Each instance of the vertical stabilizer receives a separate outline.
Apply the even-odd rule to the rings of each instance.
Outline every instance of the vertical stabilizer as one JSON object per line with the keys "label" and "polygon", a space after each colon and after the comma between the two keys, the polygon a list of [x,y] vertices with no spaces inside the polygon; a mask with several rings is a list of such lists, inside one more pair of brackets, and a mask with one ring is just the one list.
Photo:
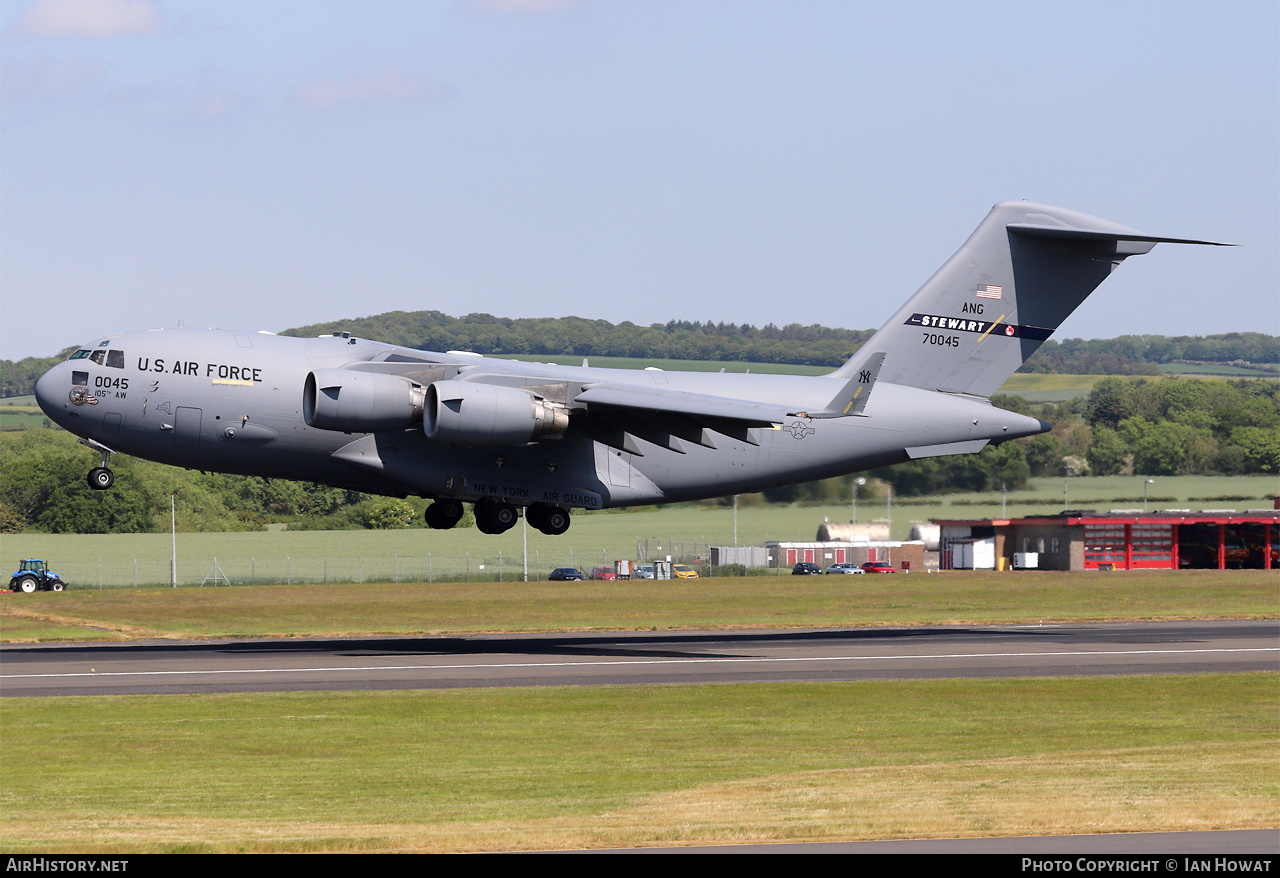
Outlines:
{"label": "vertical stabilizer", "polygon": [[986,397],[994,393],[1084,299],[1128,256],[1147,253],[1159,242],[1211,244],[1215,242],[1148,236],[1116,224],[1070,210],[1022,202],[998,203],[955,255],[835,374],[850,380],[870,358],[883,352],[883,367],[879,379],[888,383]]}

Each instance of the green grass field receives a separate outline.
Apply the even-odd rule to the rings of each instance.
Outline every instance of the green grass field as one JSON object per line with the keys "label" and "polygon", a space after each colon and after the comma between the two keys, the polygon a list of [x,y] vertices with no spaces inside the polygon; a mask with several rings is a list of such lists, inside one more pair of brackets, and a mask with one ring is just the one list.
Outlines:
{"label": "green grass field", "polygon": [[1161,372],[1167,375],[1181,375],[1189,377],[1248,378],[1263,378],[1275,380],[1277,376],[1277,364],[1262,364],[1257,368],[1220,364],[1167,363],[1159,365]]}
{"label": "green grass field", "polygon": [[[1262,828],[1280,824],[1280,673],[1107,678],[724,685],[0,699],[0,844],[11,853],[496,851],[754,842]],[[1276,574],[1262,571],[1101,573],[948,573],[886,577],[754,577],[656,583],[475,583],[92,590],[0,596],[0,634],[9,639],[90,639],[699,627],[793,627],[999,621],[1280,616]]]}
{"label": "green grass field", "polygon": [[[1029,373],[1013,374],[1002,386],[998,392],[1021,396],[1031,402],[1061,402],[1089,395],[1096,383],[1108,376],[1096,375]],[[1275,381],[1278,376],[1273,372],[1232,366],[1200,365],[1173,363],[1160,366],[1162,374],[1167,377],[1182,377],[1213,380],[1231,380],[1246,378]],[[1159,376],[1138,376],[1132,380],[1155,380]]]}
{"label": "green grass field", "polygon": [[1000,388],[999,393],[1018,395],[1032,402],[1060,402],[1088,395],[1094,385],[1105,376],[1095,375],[1023,373],[1012,375]]}
{"label": "green grass field", "polygon": [[3,699],[5,760],[0,761],[0,845],[14,853],[265,852],[436,852],[1276,827],[1280,822],[1280,737],[1277,733],[1277,673],[1264,674],[1068,679],[554,688],[129,697]]}
{"label": "green grass field", "polygon": [[17,430],[46,426],[51,425],[36,403],[34,397],[29,395],[0,400],[0,431]]}
{"label": "green grass field", "polygon": [[[235,583],[435,580],[461,577],[514,579],[523,575],[524,544],[521,526],[504,534],[488,537],[472,527],[442,532],[427,529],[178,534],[179,584],[198,585],[211,572],[215,558],[224,574]],[[576,514],[569,533],[553,538],[529,529],[528,552],[531,578],[567,564],[584,568],[642,556],[693,559],[712,545],[734,545],[734,514],[731,507],[690,504],[672,507]],[[3,537],[3,573],[12,573],[21,558],[44,558],[76,588],[127,586],[140,585],[169,583],[170,535],[164,534],[72,535],[19,534]],[[1009,494],[1004,508],[1008,516],[1058,513],[1066,502],[1074,509],[1142,508],[1144,478],[1116,476],[1068,479],[1034,479],[1029,487]],[[1280,476],[1158,478],[1148,489],[1151,509],[1168,508],[1271,508],[1280,487]],[[1000,494],[962,493],[921,498],[893,499],[891,511],[884,498],[859,501],[859,521],[882,520],[892,511],[894,539],[906,539],[913,524],[936,519],[963,519],[1001,516]],[[766,540],[812,541],[824,520],[849,521],[849,506],[793,506],[758,503],[739,507],[737,525],[738,545],[762,545]]]}

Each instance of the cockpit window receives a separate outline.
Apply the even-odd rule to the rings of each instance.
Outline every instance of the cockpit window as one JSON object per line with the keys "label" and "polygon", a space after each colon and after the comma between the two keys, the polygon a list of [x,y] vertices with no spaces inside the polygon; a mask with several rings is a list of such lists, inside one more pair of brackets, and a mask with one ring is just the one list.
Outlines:
{"label": "cockpit window", "polygon": [[89,358],[94,363],[112,368],[125,369],[125,356],[123,350],[119,349],[101,350],[94,350],[82,349],[75,352],[69,359],[74,360]]}

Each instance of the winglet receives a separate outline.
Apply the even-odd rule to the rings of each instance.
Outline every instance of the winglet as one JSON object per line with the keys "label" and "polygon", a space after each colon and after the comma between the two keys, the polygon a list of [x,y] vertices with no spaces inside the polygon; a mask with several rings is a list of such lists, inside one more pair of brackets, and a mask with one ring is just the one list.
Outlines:
{"label": "winglet", "polygon": [[871,354],[823,410],[812,412],[797,412],[793,415],[815,419],[825,419],[850,416],[863,417],[863,413],[886,357],[886,352],[879,351]]}

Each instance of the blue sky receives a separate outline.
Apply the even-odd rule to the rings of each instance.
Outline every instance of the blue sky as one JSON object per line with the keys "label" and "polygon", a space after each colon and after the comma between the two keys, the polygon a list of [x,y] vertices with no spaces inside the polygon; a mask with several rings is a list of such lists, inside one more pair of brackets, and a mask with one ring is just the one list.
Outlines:
{"label": "blue sky", "polygon": [[1057,338],[1280,330],[1280,4],[1266,2],[831,2],[827,0],[398,0],[271,2],[164,0],[0,0],[0,357],[44,356],[111,331],[177,325],[268,330],[395,310],[598,318],[644,324],[680,319],[876,328],[957,249],[994,201],[1021,198],[1080,210],[1154,234],[1242,243],[1233,249],[1165,245],[1127,263],[1062,326]]}

